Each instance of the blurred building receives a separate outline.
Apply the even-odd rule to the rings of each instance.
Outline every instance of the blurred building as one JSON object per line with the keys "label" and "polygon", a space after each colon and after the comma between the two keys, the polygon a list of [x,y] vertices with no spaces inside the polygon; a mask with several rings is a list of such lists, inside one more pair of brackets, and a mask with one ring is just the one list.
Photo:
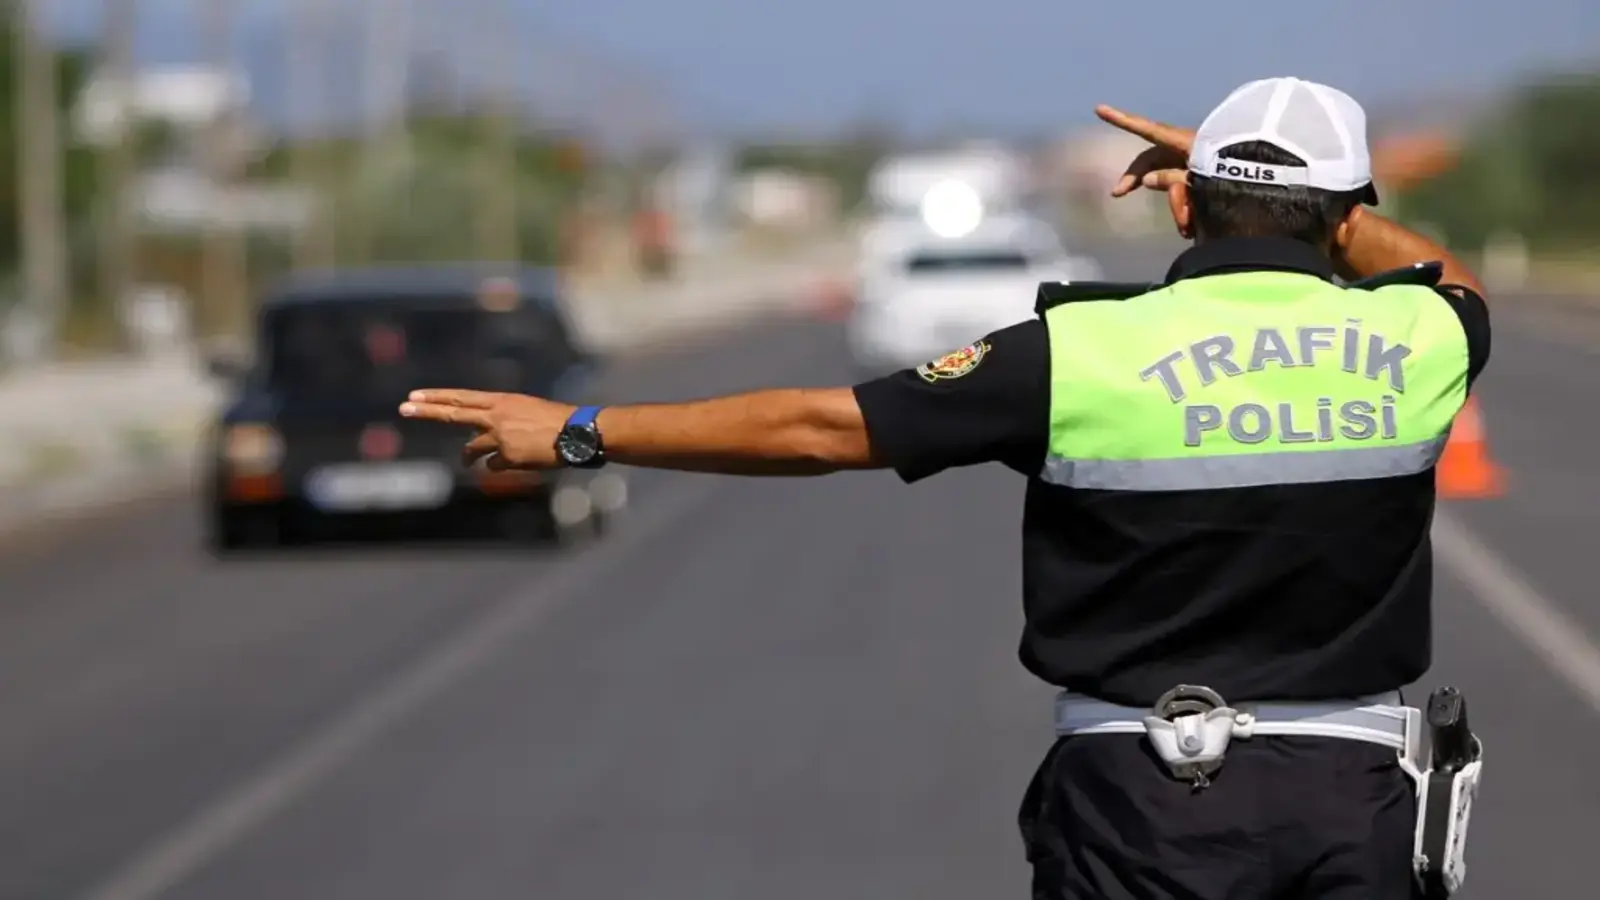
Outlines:
{"label": "blurred building", "polygon": [[1418,183],[1444,174],[1458,163],[1466,136],[1483,115],[1503,103],[1506,98],[1501,91],[1439,93],[1376,104],[1369,107],[1369,138],[1373,159],[1374,178],[1384,196],[1383,207],[1387,213],[1394,213],[1401,194]]}
{"label": "blurred building", "polygon": [[86,140],[95,144],[156,136],[155,144],[140,146],[144,154],[134,187],[136,204],[144,224],[150,228],[188,230],[219,221],[260,229],[287,229],[297,226],[309,212],[309,200],[297,192],[274,186],[216,184],[210,173],[211,141],[219,139],[225,165],[236,170],[270,148],[270,137],[253,114],[250,81],[242,74],[202,65],[146,67],[127,80],[102,73],[91,78],[74,113],[75,125]]}
{"label": "blurred building", "polygon": [[716,251],[728,237],[731,215],[731,190],[734,166],[733,154],[725,147],[709,145],[679,155],[656,179],[654,202],[674,223],[679,247],[683,252],[692,254]]}
{"label": "blurred building", "polygon": [[743,220],[759,228],[800,231],[817,228],[834,219],[838,213],[838,192],[826,179],[784,169],[762,169],[746,173],[737,180],[734,186],[735,207]]}
{"label": "blurred building", "polygon": [[870,174],[867,187],[868,197],[877,215],[893,218],[920,216],[920,205],[930,189],[943,182],[954,180],[965,184],[981,197],[986,208],[998,210],[1025,206],[1036,191],[1035,173],[1030,160],[995,141],[967,141],[949,150],[891,155],[883,158]]}
{"label": "blurred building", "polygon": [[250,104],[250,84],[243,76],[208,66],[191,65],[148,68],[126,79],[102,73],[93,76],[83,92],[76,114],[78,128],[87,139],[99,143],[117,139],[125,134],[130,124],[158,122],[189,133],[204,128],[221,118],[244,119]]}
{"label": "blurred building", "polygon": [[1459,135],[1440,130],[1424,129],[1396,134],[1375,142],[1372,147],[1374,178],[1381,187],[1402,190],[1417,183],[1444,174],[1456,165],[1461,151],[1461,140]]}

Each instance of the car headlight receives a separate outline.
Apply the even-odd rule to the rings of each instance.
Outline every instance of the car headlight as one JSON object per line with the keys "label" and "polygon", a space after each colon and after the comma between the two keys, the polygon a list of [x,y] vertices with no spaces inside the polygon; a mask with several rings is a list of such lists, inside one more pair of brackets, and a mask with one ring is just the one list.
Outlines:
{"label": "car headlight", "polygon": [[232,471],[239,474],[266,474],[276,471],[282,462],[284,446],[281,436],[275,429],[263,424],[242,424],[229,427],[222,443],[222,457]]}
{"label": "car headlight", "polygon": [[978,192],[966,183],[955,180],[946,180],[936,184],[928,190],[921,203],[920,212],[927,227],[939,236],[947,238],[958,238],[970,233],[978,227],[984,217],[984,204]]}

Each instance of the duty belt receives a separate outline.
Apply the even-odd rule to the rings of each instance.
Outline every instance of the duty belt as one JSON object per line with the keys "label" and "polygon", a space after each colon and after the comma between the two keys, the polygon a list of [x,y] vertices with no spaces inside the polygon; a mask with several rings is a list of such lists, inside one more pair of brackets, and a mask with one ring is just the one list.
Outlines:
{"label": "duty belt", "polygon": [[1398,691],[1342,701],[1241,703],[1233,707],[1207,687],[1179,686],[1162,697],[1152,708],[1124,707],[1065,691],[1057,696],[1055,707],[1056,733],[1061,736],[1096,734],[1147,734],[1175,776],[1203,786],[1219,767],[1230,740],[1247,740],[1255,736],[1312,736],[1338,738],[1378,744],[1396,751],[1403,759],[1421,762],[1421,711],[1403,706]]}
{"label": "duty belt", "polygon": [[1222,764],[1230,742],[1260,736],[1316,736],[1377,744],[1396,752],[1400,766],[1415,784],[1418,804],[1413,850],[1414,869],[1426,899],[1448,898],[1464,881],[1466,833],[1482,770],[1482,746],[1467,725],[1464,699],[1452,688],[1441,688],[1430,697],[1427,722],[1432,734],[1430,755],[1422,753],[1423,711],[1402,705],[1398,692],[1339,701],[1242,703],[1230,706],[1214,689],[1180,684],[1149,708],[1125,707],[1062,691],[1055,700],[1055,723],[1057,735],[1144,734],[1172,775],[1202,790]]}

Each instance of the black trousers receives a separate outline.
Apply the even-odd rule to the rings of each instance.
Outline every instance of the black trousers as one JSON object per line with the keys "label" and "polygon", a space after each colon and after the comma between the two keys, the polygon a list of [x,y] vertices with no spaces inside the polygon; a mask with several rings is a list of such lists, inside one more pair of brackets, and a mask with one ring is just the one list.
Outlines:
{"label": "black trousers", "polygon": [[1412,845],[1416,811],[1414,788],[1391,749],[1351,740],[1304,737],[1260,737],[1231,743],[1222,768],[1201,790],[1173,778],[1142,735],[1091,735],[1059,739],[1040,766],[1025,795],[1018,820],[1033,873],[1033,900],[1414,900]]}

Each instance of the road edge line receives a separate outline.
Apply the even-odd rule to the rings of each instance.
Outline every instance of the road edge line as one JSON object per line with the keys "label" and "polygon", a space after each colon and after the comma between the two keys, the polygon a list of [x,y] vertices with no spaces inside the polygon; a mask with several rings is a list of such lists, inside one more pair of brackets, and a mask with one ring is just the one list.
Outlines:
{"label": "road edge line", "polygon": [[1433,545],[1437,558],[1453,571],[1484,608],[1523,642],[1549,670],[1568,684],[1596,713],[1600,715],[1600,647],[1581,625],[1555,603],[1541,594],[1518,570],[1456,518],[1439,511],[1433,524]]}
{"label": "road edge line", "polygon": [[631,515],[614,536],[469,621],[344,711],[208,801],[178,825],[150,843],[92,889],[79,895],[85,900],[154,900],[227,852],[233,846],[302,797],[373,743],[533,632],[624,554],[665,534],[714,496],[719,486],[711,476],[688,476],[644,511]]}

